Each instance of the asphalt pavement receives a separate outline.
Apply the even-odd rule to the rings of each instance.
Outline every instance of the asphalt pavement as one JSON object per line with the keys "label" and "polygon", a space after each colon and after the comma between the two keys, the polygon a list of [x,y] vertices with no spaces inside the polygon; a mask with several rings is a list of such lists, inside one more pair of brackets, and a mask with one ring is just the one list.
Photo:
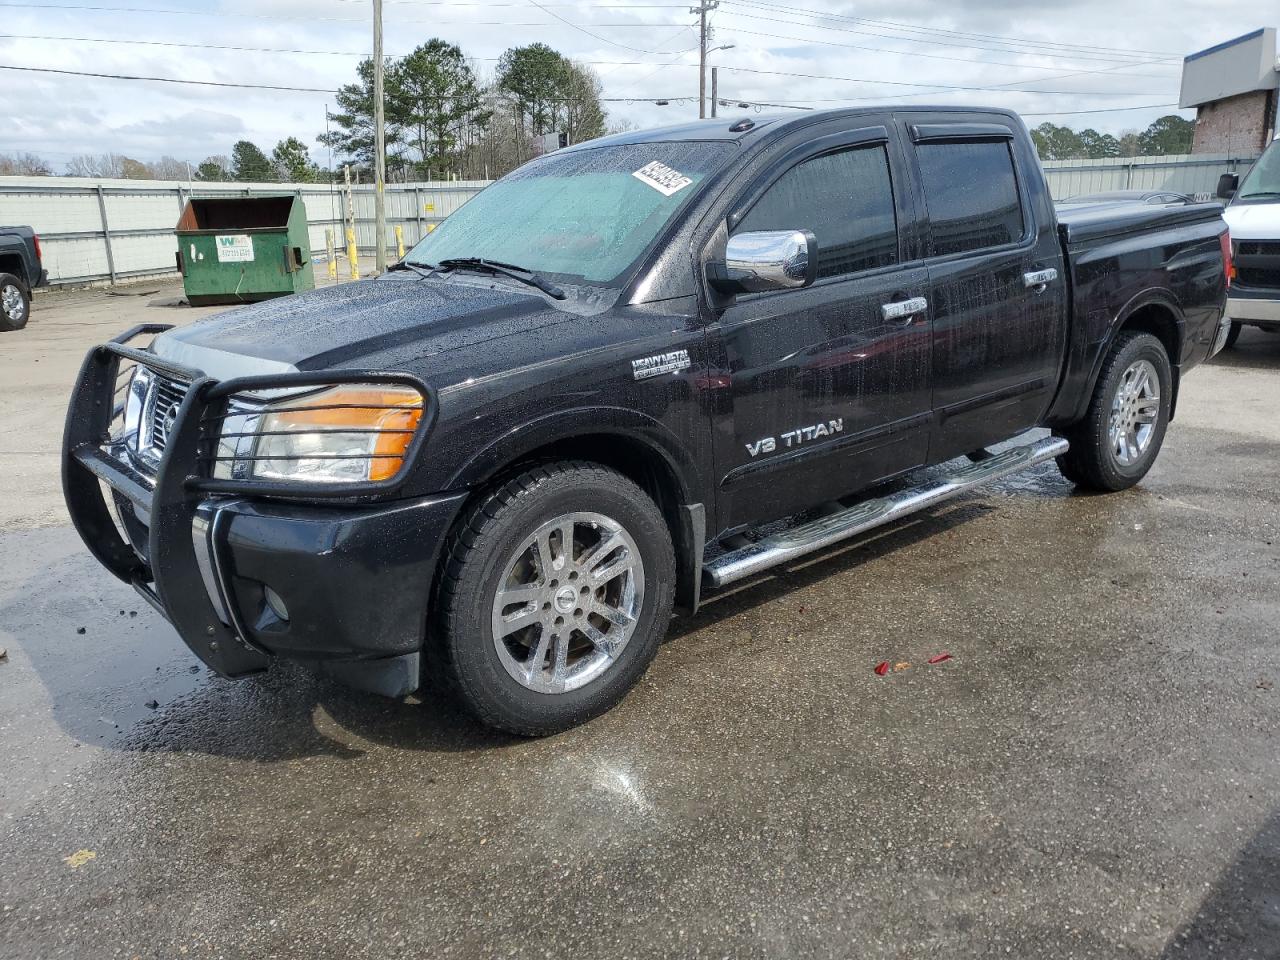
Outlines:
{"label": "asphalt pavement", "polygon": [[288,667],[237,684],[208,675],[161,618],[89,558],[61,509],[56,452],[69,382],[86,347],[137,321],[183,322],[197,312],[171,305],[177,289],[155,285],[156,293],[130,298],[93,293],[42,295],[26,332],[0,336],[0,730],[0,958],[709,957],[991,958],[1280,958],[1280,598],[1280,337],[1247,329],[1235,350],[1189,375],[1160,460],[1141,487],[1113,496],[1077,495],[1050,464],[717,599],[695,618],[676,622],[646,679],[614,712],[567,734],[533,742],[496,735],[457,715],[435,690],[401,703],[360,694]]}

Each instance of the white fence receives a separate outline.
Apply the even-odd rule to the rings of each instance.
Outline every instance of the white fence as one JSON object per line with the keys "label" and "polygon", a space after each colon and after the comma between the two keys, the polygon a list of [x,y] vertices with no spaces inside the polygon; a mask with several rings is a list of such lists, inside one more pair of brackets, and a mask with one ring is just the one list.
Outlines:
{"label": "white fence", "polygon": [[[231,184],[41,177],[0,177],[0,224],[32,226],[41,238],[44,261],[52,283],[69,284],[109,281],[174,273],[177,244],[173,229],[189,196],[229,196],[299,194],[305,203],[313,256],[319,260],[325,252],[325,229],[332,229],[340,252],[345,249],[343,222],[346,199],[341,189],[324,184]],[[394,226],[401,226],[406,248],[417,241],[431,225],[439,222],[486,185],[489,181],[454,181],[387,185],[385,193],[389,248],[394,246]],[[371,185],[352,188],[358,245],[363,253],[374,251],[374,197]]]}
{"label": "white fence", "polygon": [[[0,224],[30,224],[41,237],[45,263],[53,283],[69,284],[120,280],[174,272],[177,246],[173,230],[189,196],[234,196],[297,193],[306,206],[313,257],[321,258],[325,249],[325,229],[333,229],[340,255],[343,248],[342,229],[345,201],[342,190],[325,184],[192,184],[157,181],[0,177]],[[1164,189],[1210,197],[1222,172],[1245,173],[1255,159],[1212,154],[1091,160],[1046,161],[1043,165],[1055,201],[1086,193],[1128,189]],[[385,193],[389,229],[387,241],[391,246],[394,226],[401,225],[407,248],[490,181],[454,181],[387,185]],[[374,251],[373,194],[371,185],[352,188],[359,248],[365,253]]]}

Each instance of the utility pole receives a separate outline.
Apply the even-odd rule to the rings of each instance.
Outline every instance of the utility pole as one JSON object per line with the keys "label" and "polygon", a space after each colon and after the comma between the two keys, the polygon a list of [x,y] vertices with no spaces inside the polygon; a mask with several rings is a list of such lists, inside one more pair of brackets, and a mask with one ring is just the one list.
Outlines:
{"label": "utility pole", "polygon": [[697,14],[699,18],[700,48],[699,77],[699,118],[706,118],[706,69],[708,32],[707,15],[719,6],[719,0],[700,0],[699,6],[690,9],[690,13]]}
{"label": "utility pole", "polygon": [[384,113],[384,73],[382,0],[373,0],[374,120],[374,144],[375,216],[376,272],[380,275],[387,271],[385,240],[386,222],[384,200],[385,162]]}
{"label": "utility pole", "polygon": [[711,69],[711,117],[716,119],[717,115],[718,87],[718,68],[714,66]]}

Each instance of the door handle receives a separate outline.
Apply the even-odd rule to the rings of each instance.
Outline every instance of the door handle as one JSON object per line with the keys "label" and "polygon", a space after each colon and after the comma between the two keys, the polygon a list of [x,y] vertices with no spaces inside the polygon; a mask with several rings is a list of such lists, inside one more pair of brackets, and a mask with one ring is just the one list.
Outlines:
{"label": "door handle", "polygon": [[882,315],[885,320],[904,319],[909,319],[922,312],[928,308],[928,300],[923,297],[915,297],[882,305]]}
{"label": "door handle", "polygon": [[1025,287],[1040,292],[1047,288],[1048,284],[1058,279],[1058,272],[1056,268],[1048,268],[1040,270],[1024,273],[1023,277]]}

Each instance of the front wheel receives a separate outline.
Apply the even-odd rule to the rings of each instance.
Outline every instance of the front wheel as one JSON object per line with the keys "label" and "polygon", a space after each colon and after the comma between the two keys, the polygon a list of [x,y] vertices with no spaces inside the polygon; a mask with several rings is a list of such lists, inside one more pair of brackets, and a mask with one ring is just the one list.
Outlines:
{"label": "front wheel", "polygon": [[1162,444],[1171,413],[1172,375],[1168,354],[1160,340],[1151,334],[1136,331],[1119,335],[1105,360],[1084,419],[1061,432],[1071,442],[1069,451],[1057,459],[1061,473],[1078,486],[1108,492],[1123,490],[1139,482],[1151,468]]}
{"label": "front wheel", "polygon": [[25,327],[30,313],[30,297],[21,281],[12,274],[0,273],[0,331],[15,331]]}
{"label": "front wheel", "polygon": [[543,735],[561,731],[598,715],[616,704],[645,672],[666,629],[672,608],[675,561],[669,530],[654,501],[629,479],[598,464],[569,461],[532,466],[489,491],[471,506],[450,538],[440,588],[436,638],[445,675],[466,708],[487,725],[522,735]]}

